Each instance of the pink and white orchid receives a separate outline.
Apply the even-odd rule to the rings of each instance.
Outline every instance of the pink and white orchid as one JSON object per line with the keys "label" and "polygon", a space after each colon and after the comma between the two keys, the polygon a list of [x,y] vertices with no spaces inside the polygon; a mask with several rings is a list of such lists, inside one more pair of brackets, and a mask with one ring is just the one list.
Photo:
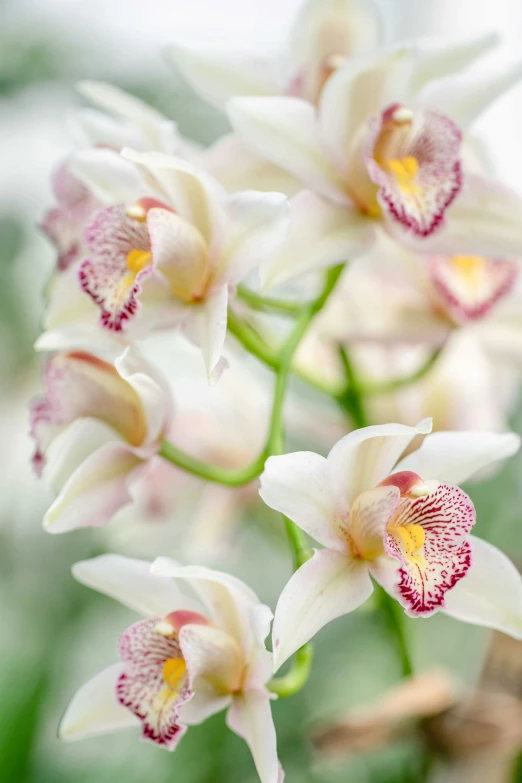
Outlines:
{"label": "pink and white orchid", "polygon": [[130,489],[148,468],[151,458],[156,454],[170,422],[171,414],[171,397],[160,374],[133,350],[128,349],[114,360],[106,356],[75,350],[59,353],[49,359],[45,370],[46,395],[33,403],[31,411],[31,433],[35,441],[33,463],[38,474],[45,470],[57,496],[44,517],[44,526],[50,533],[60,533],[86,526],[98,527],[107,523],[116,511],[132,500]]}
{"label": "pink and white orchid", "polygon": [[[78,268],[79,283],[99,309],[101,327],[130,339],[143,336],[152,329],[180,326],[186,335],[202,349],[209,377],[217,378],[222,367],[220,360],[226,333],[228,299],[235,285],[266,259],[287,234],[289,222],[288,203],[283,194],[246,191],[229,196],[211,177],[181,159],[158,153],[139,153],[127,150],[121,160],[132,167],[137,180],[127,190],[127,197],[95,212],[87,226],[85,234],[88,253]],[[112,179],[112,161],[106,161],[106,169],[98,159],[99,168],[83,170],[94,191],[100,191],[95,182],[105,181],[116,182],[115,198],[120,190],[117,180]],[[64,307],[54,302],[54,312],[58,311],[58,331],[62,332],[72,325],[62,314]],[[44,337],[44,348],[54,347],[54,339]],[[61,299],[66,297],[68,285],[61,289]],[[85,315],[82,311],[80,318],[85,326]]]}
{"label": "pink and white orchid", "polygon": [[[351,259],[365,251],[381,227],[400,241],[430,252],[451,246],[454,253],[485,253],[504,257],[521,256],[522,238],[519,218],[522,200],[490,179],[475,175],[468,165],[463,135],[477,116],[496,97],[521,77],[520,65],[475,81],[468,73],[455,73],[491,44],[491,38],[454,47],[404,46],[353,59],[339,68],[326,82],[317,107],[299,97],[247,97],[231,99],[228,112],[233,126],[253,152],[297,177],[305,188],[311,190],[329,219],[345,229],[343,248],[336,245],[329,226],[300,261],[301,273],[339,262],[341,248]],[[264,270],[269,285],[285,282],[291,275],[282,273],[284,246]],[[322,254],[316,252],[322,235]],[[304,200],[305,222],[309,205]],[[294,260],[292,276],[298,271]],[[299,221],[299,208],[294,219]]]}
{"label": "pink and white orchid", "polygon": [[[72,699],[61,722],[59,733],[61,739],[70,741],[121,729],[141,726],[142,738],[173,751],[189,726],[198,723],[227,708],[227,725],[250,746],[261,783],[282,783],[283,775],[277,758],[276,737],[270,709],[271,695],[266,687],[271,671],[271,657],[265,648],[264,640],[269,632],[272,613],[243,582],[230,575],[198,566],[182,566],[167,558],[158,558],[153,564],[116,555],[104,555],[72,566],[77,580],[115,599],[144,616],[121,635],[119,646],[121,662],[106,669],[84,685]],[[197,594],[197,600],[183,594],[172,579],[186,583]]]}
{"label": "pink and white orchid", "polygon": [[[337,443],[326,458],[309,451],[268,458],[261,480],[261,498],[271,507],[283,513],[324,546],[293,575],[282,592],[276,610],[273,629],[274,660],[276,669],[328,622],[359,607],[372,594],[371,576],[401,603],[408,615],[422,617],[441,609],[457,619],[492,627],[522,639],[522,577],[501,551],[469,534],[476,520],[472,500],[457,486],[485,466],[516,453],[520,441],[517,435],[470,432],[441,432],[430,435],[431,420],[424,420],[416,427],[394,424],[370,426],[350,433]],[[401,459],[401,455],[415,437],[427,435],[420,448]]]}

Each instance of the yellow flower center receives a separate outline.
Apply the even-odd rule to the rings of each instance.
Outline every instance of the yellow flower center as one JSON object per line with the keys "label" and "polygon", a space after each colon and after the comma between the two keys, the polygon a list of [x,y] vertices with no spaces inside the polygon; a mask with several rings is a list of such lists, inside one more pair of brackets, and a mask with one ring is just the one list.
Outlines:
{"label": "yellow flower center", "polygon": [[390,531],[403,550],[407,558],[415,558],[423,546],[425,539],[425,531],[419,524],[406,524],[394,527]]}
{"label": "yellow flower center", "polygon": [[163,678],[168,687],[173,690],[178,690],[180,685],[186,674],[187,669],[186,664],[183,658],[168,658],[163,665]]}
{"label": "yellow flower center", "polygon": [[418,162],[416,158],[412,156],[408,156],[400,159],[388,159],[387,163],[387,167],[395,177],[401,190],[410,193],[418,193],[419,187],[415,180],[418,169]]}
{"label": "yellow flower center", "polygon": [[141,271],[150,265],[152,258],[151,252],[135,249],[133,249],[128,253],[126,261],[130,273],[135,277]]}

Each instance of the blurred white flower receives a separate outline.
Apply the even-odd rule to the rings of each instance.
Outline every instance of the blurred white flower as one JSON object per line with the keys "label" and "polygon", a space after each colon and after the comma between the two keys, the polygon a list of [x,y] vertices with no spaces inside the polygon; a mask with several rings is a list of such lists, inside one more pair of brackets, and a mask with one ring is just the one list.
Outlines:
{"label": "blurred white flower", "polygon": [[462,135],[486,106],[521,77],[519,64],[475,81],[466,70],[463,76],[459,71],[493,43],[491,36],[467,43],[446,47],[425,42],[389,49],[354,59],[339,67],[326,83],[318,107],[296,97],[239,97],[229,101],[229,115],[234,128],[253,152],[286,170],[313,192],[293,203],[293,224],[309,226],[310,214],[322,212],[324,225],[316,227],[314,242],[307,236],[310,251],[303,254],[299,264],[285,265],[282,259],[296,251],[292,241],[285,243],[263,269],[265,287],[285,282],[291,275],[277,271],[282,267],[292,272],[292,276],[358,256],[368,248],[381,227],[400,241],[422,248],[422,252],[487,253],[496,256],[521,256],[522,238],[518,216],[522,202],[520,198],[495,182],[464,169],[469,157],[461,147]]}
{"label": "blurred white flower", "polygon": [[117,510],[131,501],[130,487],[147,468],[169,426],[171,417],[171,401],[168,389],[160,374],[135,351],[128,349],[121,355],[107,362],[107,351],[96,354],[73,350],[54,355],[47,363],[45,373],[46,395],[34,401],[31,410],[31,430],[35,443],[33,463],[38,474],[46,467],[46,477],[58,496],[44,517],[44,526],[49,532],[58,533],[86,526],[103,526]]}
{"label": "blurred white flower", "polygon": [[[270,707],[270,694],[265,685],[271,674],[271,657],[265,648],[264,640],[269,632],[272,613],[243,582],[230,575],[198,566],[182,566],[166,558],[160,558],[153,564],[116,555],[106,555],[74,565],[72,574],[81,582],[114,598],[147,618],[134,624],[122,634],[119,645],[121,662],[106,669],[83,686],[72,699],[61,722],[59,736],[65,740],[75,740],[101,733],[142,725],[142,737],[173,751],[189,725],[199,724],[212,715],[227,708],[227,725],[246,741],[250,748],[262,783],[281,783],[283,776],[277,757],[276,738]],[[172,578],[184,580],[198,596],[197,601],[179,591]]]}
{"label": "blurred white flower", "polygon": [[468,535],[475,522],[475,510],[469,497],[457,485],[487,465],[514,454],[519,447],[519,437],[511,433],[500,435],[479,432],[439,433],[427,436],[419,449],[400,460],[401,455],[415,437],[429,433],[432,423],[427,419],[414,428],[398,424],[376,425],[355,431],[341,439],[325,458],[312,452],[299,452],[269,458],[261,478],[261,497],[271,507],[283,513],[324,546],[293,575],[281,594],[276,610],[273,631],[273,647],[276,668],[328,622],[360,606],[373,591],[370,575],[398,600],[410,616],[427,616],[438,610],[465,621],[499,629],[522,639],[522,578],[510,561],[492,545]]}

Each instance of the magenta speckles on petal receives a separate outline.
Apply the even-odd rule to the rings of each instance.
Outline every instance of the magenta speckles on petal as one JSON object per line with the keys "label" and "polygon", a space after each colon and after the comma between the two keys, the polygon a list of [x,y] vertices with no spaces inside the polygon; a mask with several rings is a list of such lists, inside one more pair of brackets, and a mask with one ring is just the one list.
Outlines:
{"label": "magenta speckles on petal", "polygon": [[81,286],[92,298],[101,310],[100,322],[102,326],[115,331],[122,331],[126,322],[135,315],[139,307],[138,297],[143,279],[152,274],[152,258],[150,254],[150,242],[146,224],[127,215],[124,205],[116,205],[99,210],[87,227],[85,236],[92,255],[83,261],[78,272]]}
{"label": "magenta speckles on petal", "polygon": [[165,637],[155,630],[162,618],[153,618],[138,622],[127,629],[120,639],[120,656],[126,667],[116,686],[116,694],[119,702],[133,712],[142,722],[144,738],[173,751],[187,728],[178,721],[179,708],[192,697],[188,675],[177,637]]}
{"label": "magenta speckles on petal", "polygon": [[518,275],[518,263],[505,259],[494,259],[475,256],[457,255],[455,256],[436,256],[428,259],[428,267],[438,299],[438,304],[443,307],[455,322],[462,323],[471,320],[477,320],[487,315],[495,304],[512,290]]}
{"label": "magenta speckles on petal", "polygon": [[475,522],[475,510],[470,498],[459,488],[440,484],[436,490],[427,495],[414,500],[407,498],[402,499],[397,513],[388,524],[384,543],[386,553],[401,562],[397,590],[399,599],[410,615],[425,616],[444,606],[444,596],[467,572],[471,564],[471,548],[466,538]]}
{"label": "magenta speckles on petal", "polygon": [[417,236],[424,237],[429,236],[443,223],[445,211],[461,190],[463,179],[460,152],[462,137],[460,129],[450,118],[432,111],[421,111],[413,112],[401,105],[392,105],[379,116],[370,121],[365,160],[368,172],[373,182],[379,186],[378,199],[385,213]]}

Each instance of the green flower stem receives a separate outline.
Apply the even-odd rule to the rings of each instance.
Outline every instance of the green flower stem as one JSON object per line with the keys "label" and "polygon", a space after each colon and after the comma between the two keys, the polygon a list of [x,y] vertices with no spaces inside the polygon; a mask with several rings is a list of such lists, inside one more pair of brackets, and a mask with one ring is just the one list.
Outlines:
{"label": "green flower stem", "polygon": [[337,400],[339,404],[350,416],[356,428],[360,428],[368,426],[368,421],[363,402],[363,391],[361,385],[353,367],[351,360],[345,347],[339,345],[339,353],[346,380],[346,387],[344,392],[338,396]]}
{"label": "green flower stem", "polygon": [[267,684],[268,689],[272,692],[283,698],[293,695],[302,689],[308,680],[311,669],[313,657],[313,650],[312,645],[308,643],[299,649],[296,654],[294,659],[293,666],[287,674],[280,677],[271,679]]}
{"label": "green flower stem", "polygon": [[[208,481],[229,486],[242,486],[254,480],[262,471],[267,457],[282,452],[283,428],[283,404],[293,357],[302,339],[316,314],[321,310],[334,288],[343,269],[343,264],[328,270],[324,287],[319,296],[309,304],[303,307],[289,336],[278,353],[273,353],[250,326],[240,323],[241,341],[248,350],[266,364],[275,370],[276,378],[269,431],[265,446],[260,454],[250,465],[240,469],[224,469],[197,459],[166,440],[162,442],[159,452],[160,456],[186,471]],[[229,330],[235,334],[239,323],[234,314],[229,314]]]}
{"label": "green flower stem", "polygon": [[299,313],[302,309],[302,304],[275,298],[262,296],[241,285],[237,286],[237,296],[248,304],[254,309],[259,310],[264,312],[269,311],[277,311],[291,316]]}
{"label": "green flower stem", "polygon": [[442,345],[430,354],[428,358],[413,374],[406,376],[380,382],[363,382],[360,387],[363,394],[370,395],[384,394],[393,392],[409,386],[417,382],[426,376],[435,364],[445,345]]}
{"label": "green flower stem", "polygon": [[413,675],[413,668],[410,657],[404,632],[404,612],[400,604],[393,598],[380,586],[376,586],[376,594],[378,606],[386,622],[388,628],[394,638],[398,654],[401,664],[403,678]]}

